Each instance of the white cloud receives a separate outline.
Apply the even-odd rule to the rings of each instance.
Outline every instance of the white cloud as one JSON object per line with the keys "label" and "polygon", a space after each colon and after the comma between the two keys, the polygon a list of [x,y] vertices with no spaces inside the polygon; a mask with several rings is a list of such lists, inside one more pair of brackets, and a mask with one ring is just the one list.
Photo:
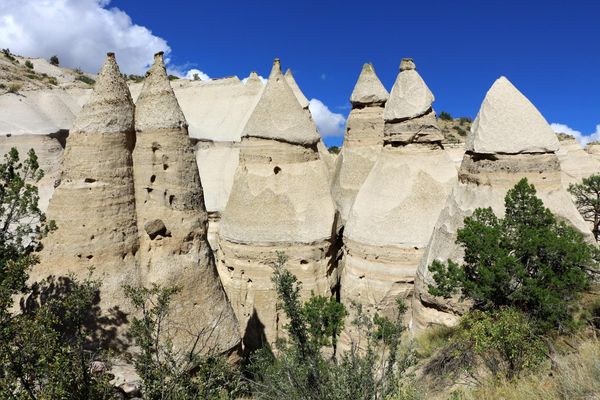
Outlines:
{"label": "white cloud", "polygon": [[154,35],[145,27],[134,24],[128,15],[117,8],[107,8],[111,0],[0,0],[0,48],[9,48],[13,53],[26,56],[47,58],[56,54],[59,58],[62,66],[79,67],[86,72],[97,72],[105,57],[107,52],[115,52],[121,70],[125,73],[144,74],[147,68],[152,62],[154,53],[163,50],[167,56],[171,50],[164,39]]}
{"label": "white cloud", "polygon": [[559,133],[564,133],[572,136],[576,138],[579,143],[584,146],[590,142],[596,141],[600,141],[600,124],[596,126],[595,132],[588,134],[584,134],[580,131],[574,129],[564,124],[558,123],[551,123],[550,125],[554,132]]}
{"label": "white cloud", "polygon": [[212,79],[205,73],[197,69],[189,69],[183,78],[191,80],[195,79],[195,75],[197,75],[199,79],[204,81]]}
{"label": "white cloud", "polygon": [[[267,81],[268,80],[261,75],[258,75],[258,77],[261,81],[263,85],[266,85]],[[245,84],[249,78],[251,76],[248,76],[244,78],[243,77],[242,82]]]}
{"label": "white cloud", "polygon": [[343,136],[344,132],[345,122],[346,122],[345,117],[341,114],[331,112],[327,106],[318,99],[311,99],[309,102],[309,109],[316,124],[322,136]]}

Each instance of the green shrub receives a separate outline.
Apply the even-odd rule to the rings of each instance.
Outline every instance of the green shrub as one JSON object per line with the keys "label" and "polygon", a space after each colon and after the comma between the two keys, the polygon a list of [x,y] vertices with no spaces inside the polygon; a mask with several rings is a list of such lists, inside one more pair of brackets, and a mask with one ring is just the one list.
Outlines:
{"label": "green shrub", "polygon": [[453,119],[451,115],[447,112],[443,111],[439,114],[439,119],[447,121],[452,121]]}
{"label": "green shrub", "polygon": [[55,55],[53,55],[50,59],[49,61],[51,65],[58,66],[59,64],[59,58]]}
{"label": "green shrub", "polygon": [[453,129],[457,131],[457,133],[461,136],[466,136],[467,134],[467,132],[459,126],[453,126]]}
{"label": "green shrub", "polygon": [[33,69],[34,67],[33,63],[29,60],[26,60],[25,62],[25,66],[29,69]]}
{"label": "green shrub", "polygon": [[152,400],[157,399],[234,399],[245,393],[245,384],[239,371],[229,365],[221,356],[215,355],[202,356],[193,351],[194,348],[175,350],[170,336],[164,332],[172,331],[167,322],[172,296],[180,291],[178,287],[164,288],[154,284],[151,288],[124,286],[124,292],[140,316],[132,318],[129,333],[141,350],[134,357],[135,369],[143,381],[142,391],[145,399]]}
{"label": "green shrub", "polygon": [[459,120],[461,126],[467,123],[472,123],[472,118],[468,117],[460,117]]}
{"label": "green shrub", "polygon": [[8,48],[4,48],[6,49],[2,49],[2,51],[3,55],[11,61],[16,61],[16,58],[13,56]]}
{"label": "green shrub", "polygon": [[48,77],[47,79],[49,84],[54,85],[54,86],[58,85],[58,81],[57,80],[55,77]]}
{"label": "green shrub", "polygon": [[600,236],[600,174],[595,174],[583,179],[581,183],[575,184],[570,184],[568,190],[575,199],[575,203],[580,213],[585,220],[592,223],[592,231],[597,242]]}
{"label": "green shrub", "polygon": [[95,80],[85,75],[80,75],[76,77],[76,79],[85,83],[89,85],[91,85],[95,84]]}
{"label": "green shrub", "polygon": [[180,78],[174,75],[170,74],[169,76],[168,74],[168,79],[171,81],[180,79]]}
{"label": "green shrub", "polygon": [[22,86],[21,84],[17,83],[10,83],[7,90],[9,93],[13,93],[16,94],[21,90]]}
{"label": "green shrub", "polygon": [[[393,322],[377,315],[371,318],[359,312],[353,323],[367,331],[367,347],[361,351],[354,343],[350,350],[340,355],[338,362],[335,356],[335,339],[343,327],[346,312],[344,306],[322,296],[313,296],[303,304],[300,300],[300,285],[295,276],[284,268],[285,257],[281,253],[274,269],[273,280],[281,306],[290,322],[284,327],[289,335],[288,340],[280,340],[277,344],[277,352],[272,352],[270,348],[262,348],[251,357],[250,371],[254,379],[251,383],[254,399],[318,400],[325,399],[337,400],[354,399],[360,400],[383,399],[395,393],[398,388],[398,377],[408,363],[396,359],[398,342],[403,329],[400,321],[405,308],[401,302],[398,311],[398,318]],[[325,347],[333,345],[332,353],[327,352]]]}
{"label": "green shrub", "polygon": [[337,146],[329,146],[328,149],[329,153],[335,154],[339,154],[341,149]]}
{"label": "green shrub", "polygon": [[523,179],[505,196],[505,218],[498,218],[490,208],[477,208],[471,217],[465,218],[463,228],[458,230],[457,241],[464,249],[464,260],[462,265],[450,260],[445,264],[437,260],[429,267],[436,285],[429,285],[429,293],[447,298],[459,293],[464,297],[473,300],[475,309],[488,310],[497,310],[505,306],[514,307],[532,318],[541,333],[556,328],[563,330],[572,326],[572,306],[579,294],[591,284],[588,271],[597,269],[597,250],[585,242],[583,235],[563,221],[559,222],[536,195],[535,188]]}

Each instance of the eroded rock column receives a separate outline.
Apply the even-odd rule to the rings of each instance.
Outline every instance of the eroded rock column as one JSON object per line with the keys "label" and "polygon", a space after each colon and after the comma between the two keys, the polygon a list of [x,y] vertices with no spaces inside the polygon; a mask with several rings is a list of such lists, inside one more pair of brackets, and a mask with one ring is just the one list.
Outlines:
{"label": "eroded rock column", "polygon": [[237,322],[219,279],[207,238],[207,216],[201,184],[193,148],[188,135],[186,121],[172,89],[167,76],[162,53],[155,54],[155,63],[148,72],[141,92],[136,104],[135,123],[137,134],[135,149],[133,155],[137,208],[137,221],[140,238],[140,248],[139,257],[141,282],[148,287],[155,283],[165,287],[177,286],[182,290],[174,297],[167,327],[171,332],[175,346],[186,352],[194,349],[199,353],[230,353],[236,351],[240,342]]}
{"label": "eroded rock column", "polygon": [[286,266],[302,283],[303,294],[329,294],[331,286],[337,283],[330,253],[334,239],[333,227],[335,214],[334,206],[329,189],[327,167],[319,157],[316,146],[320,138],[308,113],[303,110],[281,72],[279,61],[276,59],[264,92],[243,131],[239,163],[230,197],[222,216],[220,231],[220,261],[218,267],[222,280],[239,321],[244,343],[247,348],[255,348],[267,343],[272,344],[282,333],[284,313],[276,308],[277,298],[271,279],[278,252],[284,253],[288,258]]}

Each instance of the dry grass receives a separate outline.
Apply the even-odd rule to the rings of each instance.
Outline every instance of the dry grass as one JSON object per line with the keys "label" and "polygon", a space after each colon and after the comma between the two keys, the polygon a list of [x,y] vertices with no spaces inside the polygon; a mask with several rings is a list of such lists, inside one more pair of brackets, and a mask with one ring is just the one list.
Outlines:
{"label": "dry grass", "polygon": [[556,360],[556,366],[554,370],[545,369],[513,381],[501,381],[487,383],[473,390],[454,394],[450,399],[471,400],[481,399],[498,400],[586,400],[600,399],[600,341],[596,339],[589,339],[582,342],[578,347],[578,351],[558,356]]}

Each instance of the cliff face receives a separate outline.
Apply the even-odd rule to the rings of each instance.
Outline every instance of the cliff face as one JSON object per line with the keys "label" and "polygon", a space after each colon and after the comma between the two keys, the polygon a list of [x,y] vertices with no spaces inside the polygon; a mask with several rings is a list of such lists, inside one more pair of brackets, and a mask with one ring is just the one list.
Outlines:
{"label": "cliff face", "polygon": [[230,198],[223,213],[220,230],[220,261],[218,266],[221,278],[240,323],[245,345],[250,348],[273,342],[282,335],[283,315],[276,307],[276,296],[271,279],[273,263],[277,260],[279,251],[288,257],[286,267],[302,281],[303,294],[327,294],[336,281],[331,270],[330,249],[334,241],[333,228],[335,210],[329,189],[327,167],[319,157],[316,146],[320,138],[307,111],[303,109],[282,74],[277,60],[274,65],[265,90],[244,130],[240,153],[240,163],[236,172]]}
{"label": "cliff face", "polygon": [[463,226],[463,220],[479,207],[491,207],[497,215],[503,215],[505,193],[524,177],[536,187],[537,193],[547,207],[560,218],[564,218],[590,238],[591,233],[574,206],[562,183],[561,165],[555,152],[558,148],[557,138],[539,112],[507,79],[502,77],[496,81],[486,95],[467,141],[467,152],[464,157],[458,175],[458,179],[435,226],[427,249],[419,265],[415,286],[411,326],[414,331],[432,324],[453,325],[469,306],[456,299],[447,300],[430,296],[427,286],[434,283],[428,267],[435,260],[445,261],[451,259],[461,264],[463,254],[460,247],[456,245],[457,230]]}
{"label": "cliff face", "polygon": [[[193,149],[187,130],[187,123],[168,80],[161,53],[155,55],[155,63],[149,71],[136,104],[135,125],[137,134],[133,156],[137,209],[137,222],[140,244],[139,258],[141,283],[148,287],[155,283],[163,287],[178,286],[181,290],[173,299],[174,308],[169,316],[170,329],[180,328],[172,340],[176,348],[188,351],[195,347],[199,353],[229,353],[237,351],[240,341],[237,322],[219,279],[207,238],[207,215],[200,178]],[[200,336],[202,342],[193,346]]]}

